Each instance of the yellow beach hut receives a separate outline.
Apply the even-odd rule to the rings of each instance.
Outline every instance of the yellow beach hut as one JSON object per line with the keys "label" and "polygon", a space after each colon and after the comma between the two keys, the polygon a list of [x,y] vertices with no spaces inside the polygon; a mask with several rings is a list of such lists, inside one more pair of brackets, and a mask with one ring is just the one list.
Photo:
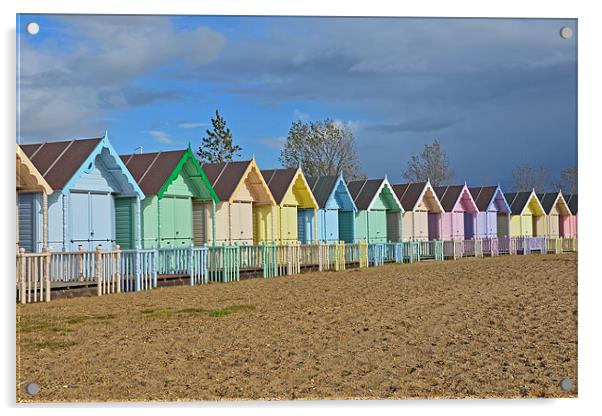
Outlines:
{"label": "yellow beach hut", "polygon": [[[273,236],[275,201],[254,159],[253,160],[202,164],[201,167],[207,177],[219,199],[216,209],[215,243],[242,244],[251,244],[263,241],[272,241]],[[208,230],[212,230],[213,224],[210,218],[206,225]]]}
{"label": "yellow beach hut", "polygon": [[279,242],[296,241],[306,244],[317,240],[317,213],[318,205],[309,185],[300,168],[287,168],[285,169],[263,170],[261,172],[278,206],[275,218],[275,239]]}
{"label": "yellow beach hut", "polygon": [[546,218],[544,230],[546,236],[552,238],[567,237],[571,237],[570,226],[570,217],[572,214],[566,201],[561,191],[557,192],[545,193],[537,194],[546,214]]}
{"label": "yellow beach hut", "polygon": [[534,191],[528,191],[524,192],[506,193],[504,195],[511,209],[510,222],[510,237],[521,237],[525,236],[532,237],[545,235],[545,227],[546,215],[544,209],[541,204]]}
{"label": "yellow beach hut", "polygon": [[[17,144],[16,155],[16,181],[17,203],[17,244],[20,248],[24,248],[28,252],[40,252],[48,243],[48,195],[52,194],[53,190],[38,170]],[[38,220],[39,216],[37,212],[41,212],[42,224]]]}

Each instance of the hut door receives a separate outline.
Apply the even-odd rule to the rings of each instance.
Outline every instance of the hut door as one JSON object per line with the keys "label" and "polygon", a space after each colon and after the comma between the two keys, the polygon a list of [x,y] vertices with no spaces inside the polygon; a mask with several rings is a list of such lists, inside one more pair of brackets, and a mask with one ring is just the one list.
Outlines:
{"label": "hut door", "polygon": [[35,195],[32,193],[18,193],[18,204],[19,246],[29,252],[34,252],[35,230]]}
{"label": "hut door", "polygon": [[465,212],[463,221],[464,223],[464,239],[466,240],[470,240],[475,238],[475,219],[473,214]]}
{"label": "hut door", "polygon": [[[103,249],[109,249],[113,247],[113,231],[114,227],[113,220],[113,199],[111,194],[104,194],[90,193],[90,211],[91,215],[90,222],[90,239],[93,246],[101,245]],[[73,215],[77,215],[76,211]]]}
{"label": "hut door", "polygon": [[76,250],[79,245],[83,246],[85,250],[92,250],[93,248],[90,239],[90,235],[91,231],[90,226],[91,220],[90,218],[89,193],[78,193],[72,192],[70,195],[70,206],[68,207],[69,215],[71,220],[69,226],[71,237],[72,250]]}
{"label": "hut door", "polygon": [[206,219],[206,209],[208,208],[207,204],[202,201],[193,201],[192,205],[193,209],[193,242],[195,246],[199,246],[203,245],[207,242],[206,233],[207,233],[206,226],[207,228]]}
{"label": "hut door", "polygon": [[115,198],[115,235],[116,243],[119,244],[122,249],[131,249],[135,247],[134,234],[134,202],[133,198]]}
{"label": "hut door", "polygon": [[191,199],[187,198],[174,198],[174,212],[173,210],[174,220],[175,237],[176,241],[175,244],[179,246],[189,246],[192,242],[192,206]]}
{"label": "hut door", "polygon": [[390,241],[395,242],[402,241],[400,237],[399,232],[400,213],[394,212],[387,212],[386,216],[387,224],[387,233],[386,238]]}
{"label": "hut door", "polygon": [[382,210],[373,210],[368,212],[368,242],[375,243],[382,243],[386,242],[386,233],[387,229],[386,220],[386,211]]}
{"label": "hut door", "polygon": [[326,209],[324,212],[324,236],[326,241],[333,242],[339,241],[339,211],[336,209]]}
{"label": "hut door", "polygon": [[297,220],[298,226],[298,239],[301,243],[305,243],[313,241],[313,231],[312,233],[313,225],[313,210],[307,209],[298,209],[298,216]]}
{"label": "hut door", "polygon": [[354,243],[354,238],[353,227],[355,219],[354,218],[354,211],[339,211],[338,218],[339,235],[339,239],[344,241],[347,243]]}
{"label": "hut door", "polygon": [[160,246],[165,247],[175,244],[175,226],[174,219],[175,221],[174,208],[174,197],[164,197],[159,200],[160,232]]}

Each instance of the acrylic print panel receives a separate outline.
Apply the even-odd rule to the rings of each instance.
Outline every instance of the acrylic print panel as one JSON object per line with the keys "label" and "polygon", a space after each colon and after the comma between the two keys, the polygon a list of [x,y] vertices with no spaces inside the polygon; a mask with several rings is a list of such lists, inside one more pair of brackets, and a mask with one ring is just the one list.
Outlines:
{"label": "acrylic print panel", "polygon": [[[17,15],[18,109],[16,190],[19,195],[16,271],[17,349],[17,400],[21,402],[500,398],[577,397],[577,166],[576,147],[577,21],[570,19],[498,19],[58,15]],[[288,227],[297,232],[297,203],[277,205],[289,187],[251,173],[256,164],[262,170],[301,168],[311,187],[320,207],[336,189],[352,196],[344,207],[334,208],[342,241],[317,241],[319,210],[310,210],[304,229],[309,241],[272,238]],[[468,186],[479,212],[465,229],[463,212],[453,213],[462,187]],[[395,195],[405,213],[373,200],[384,177],[401,192]],[[548,218],[547,201],[562,200],[569,207]],[[422,189],[436,189],[428,206],[420,205]],[[400,231],[366,241],[389,226]],[[494,229],[478,230],[492,214]],[[502,195],[510,208],[498,210]],[[201,164],[190,164],[190,149]]]}

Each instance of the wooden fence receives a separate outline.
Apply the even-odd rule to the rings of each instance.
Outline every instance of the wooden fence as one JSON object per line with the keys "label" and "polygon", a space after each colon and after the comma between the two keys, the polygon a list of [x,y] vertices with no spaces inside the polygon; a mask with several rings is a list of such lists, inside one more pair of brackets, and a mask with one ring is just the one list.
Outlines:
{"label": "wooden fence", "polygon": [[42,253],[26,253],[24,248],[20,248],[17,254],[16,260],[16,276],[17,298],[20,303],[26,303],[46,301],[50,301],[50,291],[51,287],[50,280],[50,254],[46,247]]}
{"label": "wooden fence", "polygon": [[490,256],[498,256],[499,254],[499,240],[496,238],[486,238],[482,240],[482,251],[483,255]]}
{"label": "wooden fence", "polygon": [[462,255],[465,257],[483,257],[483,248],[481,239],[476,239],[474,240],[463,240]]}

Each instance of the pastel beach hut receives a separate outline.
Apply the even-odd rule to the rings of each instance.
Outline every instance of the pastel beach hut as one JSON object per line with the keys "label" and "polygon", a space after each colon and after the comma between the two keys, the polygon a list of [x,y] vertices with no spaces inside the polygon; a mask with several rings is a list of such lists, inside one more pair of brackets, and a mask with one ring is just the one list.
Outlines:
{"label": "pastel beach hut", "polygon": [[545,212],[541,204],[534,191],[522,191],[524,192],[504,193],[506,199],[511,208],[510,225],[510,237],[527,237],[544,236],[545,230]]}
{"label": "pastel beach hut", "polygon": [[[208,243],[215,232],[208,224],[214,224],[213,219],[218,198],[190,147],[184,150],[122,155],[121,159],[147,197],[142,201],[141,214],[142,248],[187,247],[192,245],[199,246]],[[117,241],[123,248],[133,248],[133,228],[135,207],[127,200],[120,200],[116,205],[118,225],[117,230]]]}
{"label": "pastel beach hut", "polygon": [[308,183],[315,198],[318,205],[317,219],[317,239],[321,242],[334,242],[343,241],[346,243],[355,243],[355,216],[357,209],[342,175],[337,176],[332,175],[330,176],[322,176],[315,178],[307,178]]}
{"label": "pastel beach hut", "polygon": [[567,203],[561,191],[558,192],[538,193],[537,196],[546,214],[544,226],[544,235],[550,238],[571,237],[570,222],[571,212]]}
{"label": "pastel beach hut", "polygon": [[17,245],[29,252],[41,252],[44,247],[47,247],[48,241],[48,196],[54,192],[41,174],[21,148],[17,144],[16,153],[16,165],[17,219]]}
{"label": "pastel beach hut", "polygon": [[[215,239],[210,239],[209,242],[232,244],[250,244],[273,240],[274,230],[275,201],[254,159],[253,160],[201,164],[201,167],[218,197],[215,219]],[[209,221],[208,228],[213,227],[213,221]]]}
{"label": "pastel beach hut", "polygon": [[427,241],[440,240],[442,235],[442,215],[444,211],[442,206],[430,182],[431,181],[391,185],[403,208],[402,221],[402,241]]}
{"label": "pastel beach hut", "polygon": [[[22,145],[21,148],[54,191],[48,198],[48,246],[53,251],[76,251],[80,245],[86,250],[92,250],[97,246],[106,249],[113,248],[116,242],[116,224],[121,222],[121,218],[117,218],[116,206],[126,202],[133,204],[134,217],[139,219],[141,202],[145,196],[135,180],[127,169],[105,134],[104,137]],[[138,220],[132,228],[132,240],[139,242],[141,233]]]}
{"label": "pastel beach hut", "polygon": [[499,185],[497,186],[491,186],[473,187],[469,188],[471,194],[477,206],[478,210],[476,218],[477,222],[476,229],[476,239],[493,239],[509,236],[510,218],[511,209]]}
{"label": "pastel beach hut", "polygon": [[466,184],[460,185],[455,185],[434,187],[435,192],[440,201],[444,211],[442,215],[442,240],[472,240],[477,238],[477,223],[476,219],[478,208]]}
{"label": "pastel beach hut", "polygon": [[578,235],[577,221],[578,211],[578,194],[571,194],[566,196],[566,199],[571,215],[568,222],[569,228],[568,230],[564,230],[565,232],[565,237],[576,238]]}
{"label": "pastel beach hut", "polygon": [[296,241],[303,243],[309,243],[317,240],[317,214],[318,204],[303,173],[300,168],[288,168],[284,169],[262,170],[261,173],[269,188],[277,205],[276,214],[274,218],[275,226],[275,240],[279,242]]}
{"label": "pastel beach hut", "polygon": [[368,179],[348,182],[347,186],[357,208],[357,212],[355,218],[356,241],[365,241],[369,243],[376,243],[397,242],[401,241],[402,230],[401,217],[403,209],[387,178],[380,179]]}

